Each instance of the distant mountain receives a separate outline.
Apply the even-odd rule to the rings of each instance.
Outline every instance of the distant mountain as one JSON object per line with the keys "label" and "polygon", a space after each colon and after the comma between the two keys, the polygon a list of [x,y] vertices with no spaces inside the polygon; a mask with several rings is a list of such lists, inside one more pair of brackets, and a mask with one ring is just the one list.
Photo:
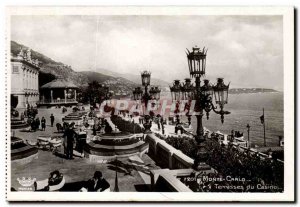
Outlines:
{"label": "distant mountain", "polygon": [[[69,80],[79,87],[83,87],[87,86],[89,82],[96,81],[109,86],[111,90],[118,94],[124,95],[131,94],[132,90],[138,85],[126,79],[121,77],[115,77],[103,74],[96,72],[77,72],[72,69],[72,67],[56,61],[36,51],[31,50],[31,54],[33,59],[38,59],[40,64],[39,86],[41,86],[55,79],[56,77],[61,76],[67,80]],[[11,41],[11,53],[15,56],[17,56],[22,47],[25,51],[28,47],[24,45],[18,43],[14,41]]]}
{"label": "distant mountain", "polygon": [[88,82],[96,81],[106,85],[109,86],[110,90],[114,91],[116,95],[129,95],[137,85],[133,82],[124,78],[120,77],[116,77],[108,75],[104,75],[104,74],[98,72],[88,71],[79,72],[89,79],[88,80]]}
{"label": "distant mountain", "polygon": [[[65,79],[70,80],[75,84],[79,86],[86,85],[87,85],[88,81],[88,78],[82,74],[74,71],[71,67],[59,62],[57,62],[46,56],[36,51],[32,50],[31,49],[31,54],[33,59],[38,59],[40,62],[40,68],[41,68],[40,72],[39,81],[40,86],[55,79],[55,77],[60,76],[64,77]],[[11,53],[15,56],[19,53],[21,48],[26,49],[28,49],[28,47],[24,45],[18,43],[14,41],[11,41]]]}
{"label": "distant mountain", "polygon": [[[104,69],[100,68],[97,68],[96,71],[105,75],[108,75],[117,77],[121,77],[131,81],[137,84],[141,85],[141,75],[139,74],[132,74],[128,73],[122,74],[124,73],[119,73]],[[151,85],[159,86],[163,88],[166,87],[167,87],[172,84],[163,80],[151,77]]]}
{"label": "distant mountain", "polygon": [[273,89],[259,88],[231,88],[233,89],[229,89],[229,94],[235,94],[250,93],[264,93],[277,92],[279,92]]}

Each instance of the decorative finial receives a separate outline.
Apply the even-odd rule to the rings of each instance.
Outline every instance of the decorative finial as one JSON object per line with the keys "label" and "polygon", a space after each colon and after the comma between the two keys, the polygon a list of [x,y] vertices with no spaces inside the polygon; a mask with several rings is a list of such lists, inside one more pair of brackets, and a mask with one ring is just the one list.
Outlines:
{"label": "decorative finial", "polygon": [[24,52],[22,47],[20,47],[20,51],[17,56],[18,59],[23,59],[24,57]]}
{"label": "decorative finial", "polygon": [[28,47],[26,57],[27,61],[31,62],[32,58],[31,60],[31,51]]}

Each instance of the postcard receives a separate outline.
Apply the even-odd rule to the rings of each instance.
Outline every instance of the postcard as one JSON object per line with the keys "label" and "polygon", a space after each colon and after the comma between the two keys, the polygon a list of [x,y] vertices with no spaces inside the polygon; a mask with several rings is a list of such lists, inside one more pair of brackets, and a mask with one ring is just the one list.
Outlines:
{"label": "postcard", "polygon": [[158,202],[247,201],[254,202],[269,201],[294,202],[295,183],[294,74],[294,7],[288,7],[142,7],[135,6],[113,7],[71,6],[67,7],[11,6],[6,9],[7,68],[6,108],[7,122],[6,146],[8,150],[6,171],[7,201],[87,201]]}

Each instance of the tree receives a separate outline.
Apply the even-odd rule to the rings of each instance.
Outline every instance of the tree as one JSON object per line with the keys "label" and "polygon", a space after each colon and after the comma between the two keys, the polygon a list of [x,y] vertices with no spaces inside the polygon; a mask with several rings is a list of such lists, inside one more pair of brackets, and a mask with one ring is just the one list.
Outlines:
{"label": "tree", "polygon": [[109,94],[108,87],[105,86],[96,81],[92,81],[94,82],[89,83],[87,89],[83,91],[82,95],[84,100],[90,102],[91,105],[96,106],[97,103],[100,104],[105,100],[107,99]]}

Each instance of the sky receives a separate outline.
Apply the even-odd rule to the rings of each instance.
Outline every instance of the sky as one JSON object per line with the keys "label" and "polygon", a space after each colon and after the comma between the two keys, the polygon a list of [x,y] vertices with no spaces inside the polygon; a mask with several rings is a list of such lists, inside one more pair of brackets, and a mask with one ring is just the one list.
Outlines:
{"label": "sky", "polygon": [[11,39],[27,46],[55,60],[71,66],[76,71],[83,71],[90,70],[95,71],[100,68],[120,73],[127,73],[138,74],[144,70],[152,71],[152,76],[170,82],[175,79],[183,79],[189,76],[188,64],[185,52],[186,48],[190,50],[195,46],[208,48],[206,68],[206,78],[215,83],[217,77],[223,77],[226,84],[230,82],[232,87],[262,87],[283,90],[283,21],[282,16],[36,16],[11,16]]}

